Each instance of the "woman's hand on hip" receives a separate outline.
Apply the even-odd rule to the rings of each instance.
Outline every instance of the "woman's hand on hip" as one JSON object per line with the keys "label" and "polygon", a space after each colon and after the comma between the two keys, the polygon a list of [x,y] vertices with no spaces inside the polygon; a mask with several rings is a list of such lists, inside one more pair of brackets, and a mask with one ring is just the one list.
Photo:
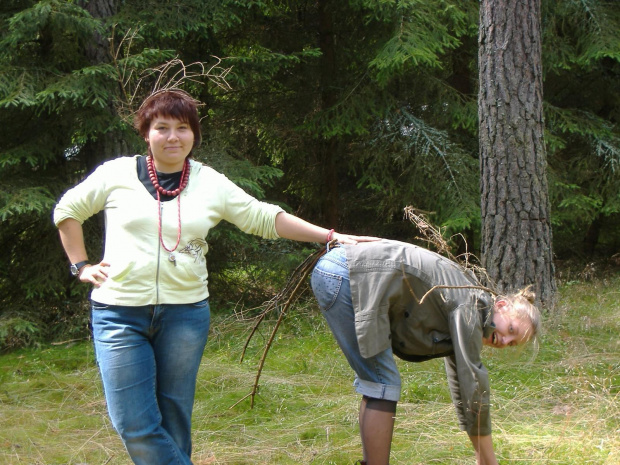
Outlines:
{"label": "woman's hand on hip", "polygon": [[99,263],[91,265],[89,264],[84,266],[80,271],[79,278],[81,282],[90,283],[96,287],[100,287],[102,283],[106,281],[108,276],[108,269],[110,265],[106,262],[103,261]]}

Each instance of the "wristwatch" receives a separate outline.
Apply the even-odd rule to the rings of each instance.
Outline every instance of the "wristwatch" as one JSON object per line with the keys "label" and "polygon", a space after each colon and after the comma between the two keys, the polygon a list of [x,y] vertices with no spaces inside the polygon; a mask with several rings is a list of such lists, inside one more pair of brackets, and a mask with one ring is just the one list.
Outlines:
{"label": "wristwatch", "polygon": [[90,262],[86,260],[87,261],[82,261],[77,263],[70,266],[70,271],[73,276],[78,277],[81,268],[88,264],[90,264]]}

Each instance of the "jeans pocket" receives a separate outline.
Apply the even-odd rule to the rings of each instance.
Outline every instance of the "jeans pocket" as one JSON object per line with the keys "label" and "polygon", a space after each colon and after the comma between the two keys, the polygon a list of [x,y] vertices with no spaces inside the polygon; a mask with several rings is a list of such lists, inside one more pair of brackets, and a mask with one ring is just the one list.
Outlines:
{"label": "jeans pocket", "polygon": [[315,268],[312,274],[311,281],[311,286],[316,299],[322,311],[326,312],[333,306],[338,296],[342,283],[343,278],[340,276],[322,271]]}

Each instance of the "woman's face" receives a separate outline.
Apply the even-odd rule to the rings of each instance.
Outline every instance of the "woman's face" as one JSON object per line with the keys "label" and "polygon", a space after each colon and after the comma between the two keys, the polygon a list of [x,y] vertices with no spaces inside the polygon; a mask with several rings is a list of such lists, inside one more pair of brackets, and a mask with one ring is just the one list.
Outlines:
{"label": "woman's face", "polygon": [[498,300],[495,305],[493,320],[496,328],[488,338],[483,338],[483,344],[496,348],[504,348],[508,346],[514,346],[526,343],[530,339],[532,332],[532,327],[530,322],[516,317],[513,314],[510,303],[504,300]]}
{"label": "woman's face", "polygon": [[150,147],[153,157],[156,170],[162,172],[177,172],[182,170],[185,159],[189,154],[193,147],[194,139],[194,135],[189,123],[183,122],[177,119],[168,117],[156,116],[151,122],[148,134],[146,140]]}

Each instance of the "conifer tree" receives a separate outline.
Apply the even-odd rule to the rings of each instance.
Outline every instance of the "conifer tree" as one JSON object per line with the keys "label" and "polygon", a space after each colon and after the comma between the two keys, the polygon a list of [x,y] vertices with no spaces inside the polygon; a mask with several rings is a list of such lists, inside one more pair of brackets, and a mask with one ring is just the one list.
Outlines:
{"label": "conifer tree", "polygon": [[533,284],[539,301],[553,307],[556,290],[552,250],[551,219],[547,182],[543,116],[540,11],[540,0],[515,1],[511,0],[482,0],[480,10],[480,40],[479,62],[480,88],[479,103],[482,233],[481,253],[483,266],[501,291],[506,292]]}
{"label": "conifer tree", "polygon": [[543,2],[543,14],[546,19],[543,40],[543,60],[545,67],[545,110],[551,198],[553,209],[555,250],[561,260],[576,255],[591,260],[598,257],[607,258],[618,252],[620,245],[620,87],[620,11],[616,2],[591,0],[582,2]]}
{"label": "conifer tree", "polygon": [[[49,214],[60,194],[105,158],[138,153],[145,147],[118,111],[119,102],[126,101],[125,80],[177,57],[186,63],[211,61],[213,56],[226,58],[231,88],[224,89],[205,81],[190,83],[187,89],[202,102],[203,145],[196,155],[259,197],[283,204],[310,221],[348,231],[413,241],[418,232],[403,218],[403,208],[410,205],[432,213],[430,219],[447,233],[465,232],[471,252],[478,253],[481,215],[477,101],[478,1],[436,0],[283,2],[234,0],[187,0],[175,3],[146,0],[90,0],[2,0],[0,9],[0,180],[4,188],[0,196],[0,309],[32,309],[36,319],[52,306],[66,313],[68,306],[81,302],[87,290],[71,280]],[[546,132],[554,239],[563,255],[584,251],[582,242],[589,237],[591,250],[614,253],[620,243],[619,96],[619,10],[608,0],[544,0],[542,15]],[[246,250],[266,250],[225,228],[213,232],[221,246],[213,247],[210,267],[235,266]],[[100,239],[93,231],[91,248],[95,254]]]}

